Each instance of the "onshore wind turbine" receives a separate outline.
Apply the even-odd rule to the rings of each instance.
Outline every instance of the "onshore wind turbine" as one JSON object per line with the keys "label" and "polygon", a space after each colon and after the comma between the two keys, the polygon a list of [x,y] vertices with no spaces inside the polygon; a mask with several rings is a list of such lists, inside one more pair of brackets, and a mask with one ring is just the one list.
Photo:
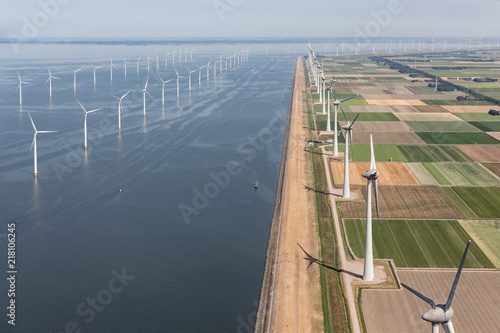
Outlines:
{"label": "onshore wind turbine", "polygon": [[118,97],[114,95],[110,95],[113,97],[117,99],[118,99],[119,103],[118,108],[118,121],[119,123],[118,130],[121,131],[121,113],[123,108],[122,101],[129,92],[130,94],[131,89],[127,91],[122,97]]}
{"label": "onshore wind turbine", "polygon": [[77,70],[71,69],[74,73],[74,91],[76,91],[76,73],[83,69],[83,66],[82,68],[76,69]]}
{"label": "onshore wind turbine", "polygon": [[17,73],[19,81],[19,85],[18,85],[17,89],[19,89],[20,105],[21,107],[22,105],[22,84],[30,84],[30,83],[22,81],[21,77],[20,77],[19,73]]}
{"label": "onshore wind turbine", "polygon": [[332,90],[330,90],[331,95],[332,95],[335,100],[333,101],[334,109],[334,143],[333,156],[338,156],[338,135],[337,130],[338,112],[338,108],[340,104],[344,102],[354,98],[354,96],[352,97],[347,98],[343,100],[338,100],[338,98],[334,95]]}
{"label": "onshore wind turbine", "polygon": [[37,169],[37,144],[36,137],[38,133],[47,133],[58,132],[56,131],[38,131],[33,121],[31,116],[28,112],[32,125],[34,133],[34,135],[30,151],[31,151],[32,148],[34,152],[34,177],[37,177],[38,172]]}
{"label": "onshore wind turbine", "polygon": [[172,79],[165,81],[164,81],[160,75],[158,75],[160,79],[162,82],[162,105],[163,107],[165,103],[164,102],[165,98],[164,100],[164,92],[165,84],[173,80],[174,79]]}
{"label": "onshore wind turbine", "polygon": [[422,314],[422,319],[431,323],[432,325],[432,333],[439,333],[439,325],[441,324],[447,333],[455,333],[451,320],[454,314],[454,312],[451,306],[456,290],[461,273],[463,267],[470,243],[470,239],[467,244],[458,269],[447,300],[445,304],[438,304],[432,299],[424,295],[403,283],[401,285],[421,299],[428,303],[431,307]]}
{"label": "onshore wind turbine", "polygon": [[351,149],[353,144],[352,133],[353,126],[356,120],[360,114],[356,116],[352,123],[349,122],[344,112],[341,107],[341,110],[347,122],[342,128],[345,132],[345,152],[344,161],[345,159],[344,168],[344,175],[343,194],[343,198],[350,198],[350,193],[349,172],[349,153],[348,155],[349,141],[351,144]]}
{"label": "onshore wind turbine", "polygon": [[375,198],[375,202],[377,215],[377,219],[379,217],[378,196],[378,191],[377,180],[380,175],[376,169],[376,165],[373,144],[372,135],[370,135],[371,159],[371,165],[369,170],[362,174],[363,177],[367,179],[367,199],[366,222],[366,238],[365,249],[364,266],[363,281],[373,281],[374,279],[373,252],[372,235],[372,224],[371,189],[370,185],[372,185]]}
{"label": "onshore wind turbine", "polygon": [[138,92],[141,93],[142,91],[143,95],[143,112],[144,118],[146,115],[146,95],[147,93],[150,97],[150,98],[154,100],[154,99],[147,90],[148,83],[149,79],[149,76],[148,76],[144,89]]}
{"label": "onshore wind turbine", "polygon": [[87,150],[87,117],[88,113],[91,113],[103,109],[101,108],[88,111],[87,111],[79,101],[80,100],[76,99],[79,104],[83,110],[84,112],[84,149]]}
{"label": "onshore wind turbine", "polygon": [[51,68],[48,68],[49,76],[49,77],[46,82],[46,83],[49,82],[49,95],[51,99],[52,96],[52,79],[60,79],[60,78],[53,76],[52,75],[50,69]]}

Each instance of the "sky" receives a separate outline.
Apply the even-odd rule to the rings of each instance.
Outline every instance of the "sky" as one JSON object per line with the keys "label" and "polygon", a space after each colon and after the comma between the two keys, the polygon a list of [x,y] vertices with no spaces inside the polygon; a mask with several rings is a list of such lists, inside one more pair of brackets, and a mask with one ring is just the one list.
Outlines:
{"label": "sky", "polygon": [[118,1],[94,0],[16,0],[3,2],[0,6],[0,38],[48,38],[52,37],[75,38],[148,38],[195,37],[352,37],[358,36],[381,37],[500,37],[499,0],[323,0],[122,0]]}

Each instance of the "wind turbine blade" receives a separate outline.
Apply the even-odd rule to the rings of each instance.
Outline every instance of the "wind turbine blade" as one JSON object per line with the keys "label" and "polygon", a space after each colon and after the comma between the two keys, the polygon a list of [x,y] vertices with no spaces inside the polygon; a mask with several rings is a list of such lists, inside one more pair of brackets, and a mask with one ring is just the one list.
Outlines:
{"label": "wind turbine blade", "polygon": [[126,95],[130,93],[132,89],[128,90],[130,91],[126,91],[128,92],[126,93],[122,96],[120,100],[124,98]]}
{"label": "wind turbine blade", "polygon": [[148,76],[145,86],[144,90],[145,89],[146,90],[148,85],[149,77],[150,76]]}
{"label": "wind turbine blade", "polygon": [[450,319],[449,321],[442,324],[442,326],[445,332],[448,333],[453,333],[455,332],[451,321]]}
{"label": "wind turbine blade", "polygon": [[340,103],[342,103],[351,99],[355,98],[355,96],[351,96],[353,97],[350,97],[340,101]]}
{"label": "wind turbine blade", "polygon": [[415,290],[407,285],[403,283],[400,284],[418,297],[426,302],[431,305],[431,307],[435,308],[436,304],[435,301],[428,297]]}
{"label": "wind turbine blade", "polygon": [[86,112],[89,113],[101,110],[104,108],[97,108],[99,109],[96,109]]}
{"label": "wind turbine blade", "polygon": [[52,78],[50,77],[46,80],[45,85],[48,81],[49,83],[49,80]]}
{"label": "wind turbine blade", "polygon": [[371,156],[371,169],[374,170],[376,169],[376,163],[375,159],[373,143],[372,134],[370,134],[370,138]]}
{"label": "wind turbine blade", "polygon": [[30,154],[31,154],[34,144],[36,136],[36,132],[33,137],[32,143],[30,149]]}
{"label": "wind turbine blade", "polygon": [[360,113],[358,113],[358,114],[353,121],[351,125],[351,129],[352,128],[354,124],[358,117],[359,117]]}
{"label": "wind turbine blade", "polygon": [[451,306],[456,290],[457,286],[461,273],[470,244],[470,239],[466,246],[463,256],[452,286],[448,299],[445,305],[444,311],[446,312]]}
{"label": "wind turbine blade", "polygon": [[79,104],[86,114],[86,112],[87,112],[83,106],[79,101],[80,100],[76,99]]}
{"label": "wind turbine blade", "polygon": [[147,93],[154,102],[154,99],[146,89],[145,92],[146,93]]}
{"label": "wind turbine blade", "polygon": [[353,158],[354,156],[353,141],[353,134],[352,127],[351,125],[351,130],[349,132],[349,137],[351,146],[352,156]]}
{"label": "wind turbine blade", "polygon": [[346,122],[349,122],[346,116],[345,112],[344,112],[342,107],[340,107],[341,110],[346,120]]}
{"label": "wind turbine blade", "polygon": [[376,208],[377,218],[379,218],[379,213],[378,196],[378,188],[377,179],[374,179],[372,183],[372,185],[374,192]]}
{"label": "wind turbine blade", "polygon": [[119,100],[121,99],[116,96],[111,94],[109,95],[111,96]]}
{"label": "wind turbine blade", "polygon": [[56,132],[58,131],[39,131],[36,133],[51,133]]}
{"label": "wind turbine blade", "polygon": [[29,117],[30,119],[34,130],[36,133],[37,130],[35,125],[29,112],[28,111]]}

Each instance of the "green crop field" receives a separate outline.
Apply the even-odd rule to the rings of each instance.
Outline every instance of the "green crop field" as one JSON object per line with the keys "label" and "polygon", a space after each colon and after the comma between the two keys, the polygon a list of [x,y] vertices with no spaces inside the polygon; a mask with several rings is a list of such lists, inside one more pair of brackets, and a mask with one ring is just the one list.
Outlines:
{"label": "green crop field", "polygon": [[[480,218],[500,218],[500,187],[451,187],[451,189],[476,216]],[[449,193],[445,193],[448,195],[451,197]]]}
{"label": "green crop field", "polygon": [[428,105],[492,105],[491,103],[483,101],[467,101],[447,100],[421,100]]}
{"label": "green crop field", "polygon": [[409,162],[435,162],[458,161],[471,161],[471,159],[457,148],[453,146],[414,145],[410,145],[406,146],[401,145],[397,147],[403,153]]}
{"label": "green crop field", "polygon": [[407,121],[405,122],[414,132],[470,132],[481,131],[480,129],[469,123],[464,121]]}
{"label": "green crop field", "polygon": [[426,143],[431,144],[500,144],[500,141],[483,132],[416,132]]}
{"label": "green crop field", "polygon": [[437,169],[435,165],[431,163],[423,163],[423,165],[436,180],[440,185],[451,185],[450,181],[447,179],[439,169]]}
{"label": "green crop field", "polygon": [[[393,113],[383,112],[364,112],[359,114],[359,116],[357,120],[362,121],[399,121],[399,120]],[[349,121],[353,121],[357,114],[358,113],[350,112],[346,112],[346,115]],[[338,115],[339,122],[340,121],[345,123],[345,119],[342,113],[340,112]]]}
{"label": "green crop field", "polygon": [[432,87],[414,86],[408,86],[407,88],[412,92],[415,94],[435,94],[440,95],[438,94],[443,94],[443,92],[437,91],[433,88]]}
{"label": "green crop field", "polygon": [[[398,267],[430,267],[441,268],[458,266],[466,244],[469,238],[467,233],[456,220],[373,220],[373,240],[374,258],[385,259],[393,259]],[[364,258],[365,230],[365,219],[344,219],[345,228],[350,247],[358,258]],[[465,263],[465,267],[472,268],[494,268],[493,264],[474,242],[472,242]]]}
{"label": "green crop field", "polygon": [[445,176],[448,181],[452,184],[450,185],[473,185],[473,183],[462,173],[450,163],[435,163],[434,166],[441,174]]}
{"label": "green crop field", "polygon": [[[392,158],[392,162],[406,162],[407,160],[404,154],[399,150],[398,146],[392,145],[375,145],[374,148],[375,157],[376,161],[388,161]],[[353,161],[370,161],[371,152],[370,149],[370,145],[354,145],[353,150],[349,149],[349,154],[353,157]],[[344,152],[345,148],[344,146],[339,146],[339,152]]]}
{"label": "green crop field", "polygon": [[500,122],[470,122],[471,125],[476,127],[483,131],[490,132],[496,132],[500,131]]}
{"label": "green crop field", "polygon": [[422,185],[440,185],[440,184],[436,179],[426,168],[422,163],[406,163],[409,168],[417,178]]}
{"label": "green crop field", "polygon": [[487,113],[457,113],[454,115],[466,121],[471,122],[492,122],[492,121],[496,122],[500,122],[500,116],[497,116],[491,115]]}
{"label": "green crop field", "polygon": [[453,163],[452,165],[459,171],[474,185],[486,186],[500,184],[499,180],[493,176],[484,169],[479,164],[473,163]]}
{"label": "green crop field", "polygon": [[462,220],[460,223],[469,234],[474,234],[482,245],[480,245],[484,252],[488,255],[491,260],[497,266],[495,267],[500,268],[500,220]]}

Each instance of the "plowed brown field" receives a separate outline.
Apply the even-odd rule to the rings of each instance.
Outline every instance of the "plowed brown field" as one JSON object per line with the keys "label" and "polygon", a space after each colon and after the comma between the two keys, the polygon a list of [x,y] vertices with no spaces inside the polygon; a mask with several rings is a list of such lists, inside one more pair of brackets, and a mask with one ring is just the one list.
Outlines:
{"label": "plowed brown field", "polygon": [[[499,305],[500,293],[500,271],[463,271],[452,306],[455,312],[452,322],[456,332],[498,332],[500,327]],[[431,331],[431,324],[422,320],[421,316],[430,306],[407,290],[368,290],[363,290],[362,299],[362,309],[366,326],[368,332],[414,333],[419,332],[425,333]],[[439,303],[445,303],[456,273],[455,270],[444,271],[424,270],[420,271],[414,270],[398,270],[399,280]]]}

